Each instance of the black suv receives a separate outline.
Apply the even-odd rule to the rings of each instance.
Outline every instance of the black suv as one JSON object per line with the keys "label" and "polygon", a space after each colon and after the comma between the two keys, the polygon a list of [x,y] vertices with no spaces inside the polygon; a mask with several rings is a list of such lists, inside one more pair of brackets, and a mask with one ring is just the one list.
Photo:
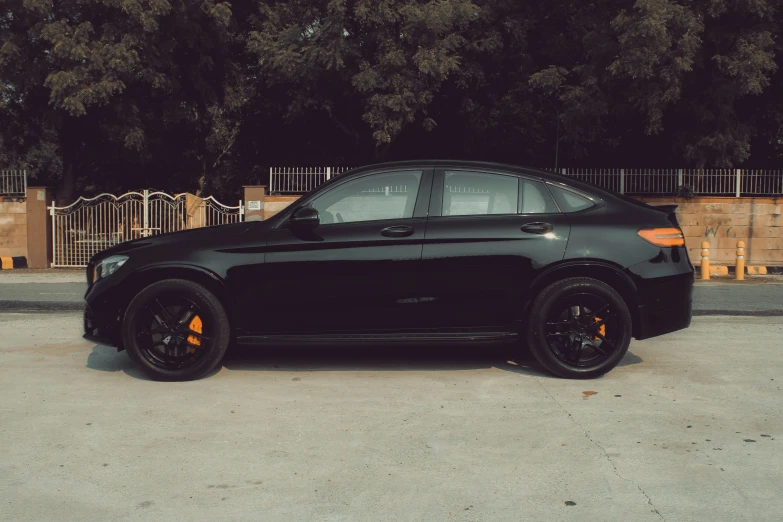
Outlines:
{"label": "black suv", "polygon": [[219,364],[230,342],[245,345],[316,342],[372,344],[376,342],[519,342],[527,345],[539,362],[552,373],[571,378],[592,378],[613,369],[625,355],[632,337],[643,339],[686,328],[690,322],[694,273],[672,207],[655,207],[551,173],[506,165],[452,161],[416,161],[362,167],[332,179],[269,220],[197,229],[130,241],[101,252],[89,262],[84,337],[127,350],[132,360],[152,379],[183,380],[202,377]]}

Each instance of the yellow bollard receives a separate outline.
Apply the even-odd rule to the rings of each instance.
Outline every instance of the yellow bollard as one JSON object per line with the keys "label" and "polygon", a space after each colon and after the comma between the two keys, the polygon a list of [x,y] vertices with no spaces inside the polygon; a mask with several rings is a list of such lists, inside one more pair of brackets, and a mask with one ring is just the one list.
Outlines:
{"label": "yellow bollard", "polygon": [[745,279],[745,268],[744,249],[745,245],[744,241],[739,241],[737,244],[737,253],[735,276],[736,280],[740,280],[741,281]]}
{"label": "yellow bollard", "polygon": [[701,261],[701,280],[710,280],[710,273],[709,250],[709,242],[704,241],[706,242],[702,242]]}

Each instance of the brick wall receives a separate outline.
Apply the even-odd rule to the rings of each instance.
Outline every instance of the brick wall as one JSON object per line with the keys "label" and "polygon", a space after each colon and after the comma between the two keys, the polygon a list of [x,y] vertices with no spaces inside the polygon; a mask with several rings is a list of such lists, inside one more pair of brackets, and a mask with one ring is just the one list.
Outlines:
{"label": "brick wall", "polygon": [[268,195],[264,197],[264,219],[268,219],[281,211],[301,197],[302,196],[270,196]]}
{"label": "brick wall", "polygon": [[638,198],[652,205],[677,204],[676,215],[686,237],[686,242],[691,260],[696,265],[700,264],[700,248],[703,241],[710,242],[710,260],[713,265],[729,265],[735,263],[737,241],[742,240],[746,245],[746,265],[783,265],[783,198],[720,198],[698,197],[690,200],[675,198]]}
{"label": "brick wall", "polygon": [[24,201],[12,201],[7,198],[4,200],[0,197],[0,256],[8,256],[13,257],[22,256],[27,257],[27,203]]}

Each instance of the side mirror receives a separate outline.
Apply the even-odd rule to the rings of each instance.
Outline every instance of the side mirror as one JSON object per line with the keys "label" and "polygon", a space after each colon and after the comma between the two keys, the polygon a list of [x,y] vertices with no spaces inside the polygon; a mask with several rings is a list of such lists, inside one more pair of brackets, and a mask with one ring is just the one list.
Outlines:
{"label": "side mirror", "polygon": [[311,207],[303,207],[294,212],[290,219],[291,224],[298,227],[309,228],[316,228],[320,223],[320,219],[318,211]]}

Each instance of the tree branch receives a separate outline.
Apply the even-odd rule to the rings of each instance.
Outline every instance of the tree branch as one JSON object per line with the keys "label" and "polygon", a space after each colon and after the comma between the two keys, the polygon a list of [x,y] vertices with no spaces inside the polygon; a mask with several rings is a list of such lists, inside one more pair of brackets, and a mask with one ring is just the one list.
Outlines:
{"label": "tree branch", "polygon": [[230,151],[234,144],[238,135],[239,129],[237,124],[234,129],[232,133],[231,138],[227,145],[223,149],[215,160],[212,167],[215,168],[221,159],[226,153]]}
{"label": "tree branch", "polygon": [[359,145],[360,139],[358,132],[344,124],[340,119],[335,116],[331,109],[332,108],[327,107],[326,110],[330,118],[338,127],[342,131],[348,136],[354,139],[356,144]]}

